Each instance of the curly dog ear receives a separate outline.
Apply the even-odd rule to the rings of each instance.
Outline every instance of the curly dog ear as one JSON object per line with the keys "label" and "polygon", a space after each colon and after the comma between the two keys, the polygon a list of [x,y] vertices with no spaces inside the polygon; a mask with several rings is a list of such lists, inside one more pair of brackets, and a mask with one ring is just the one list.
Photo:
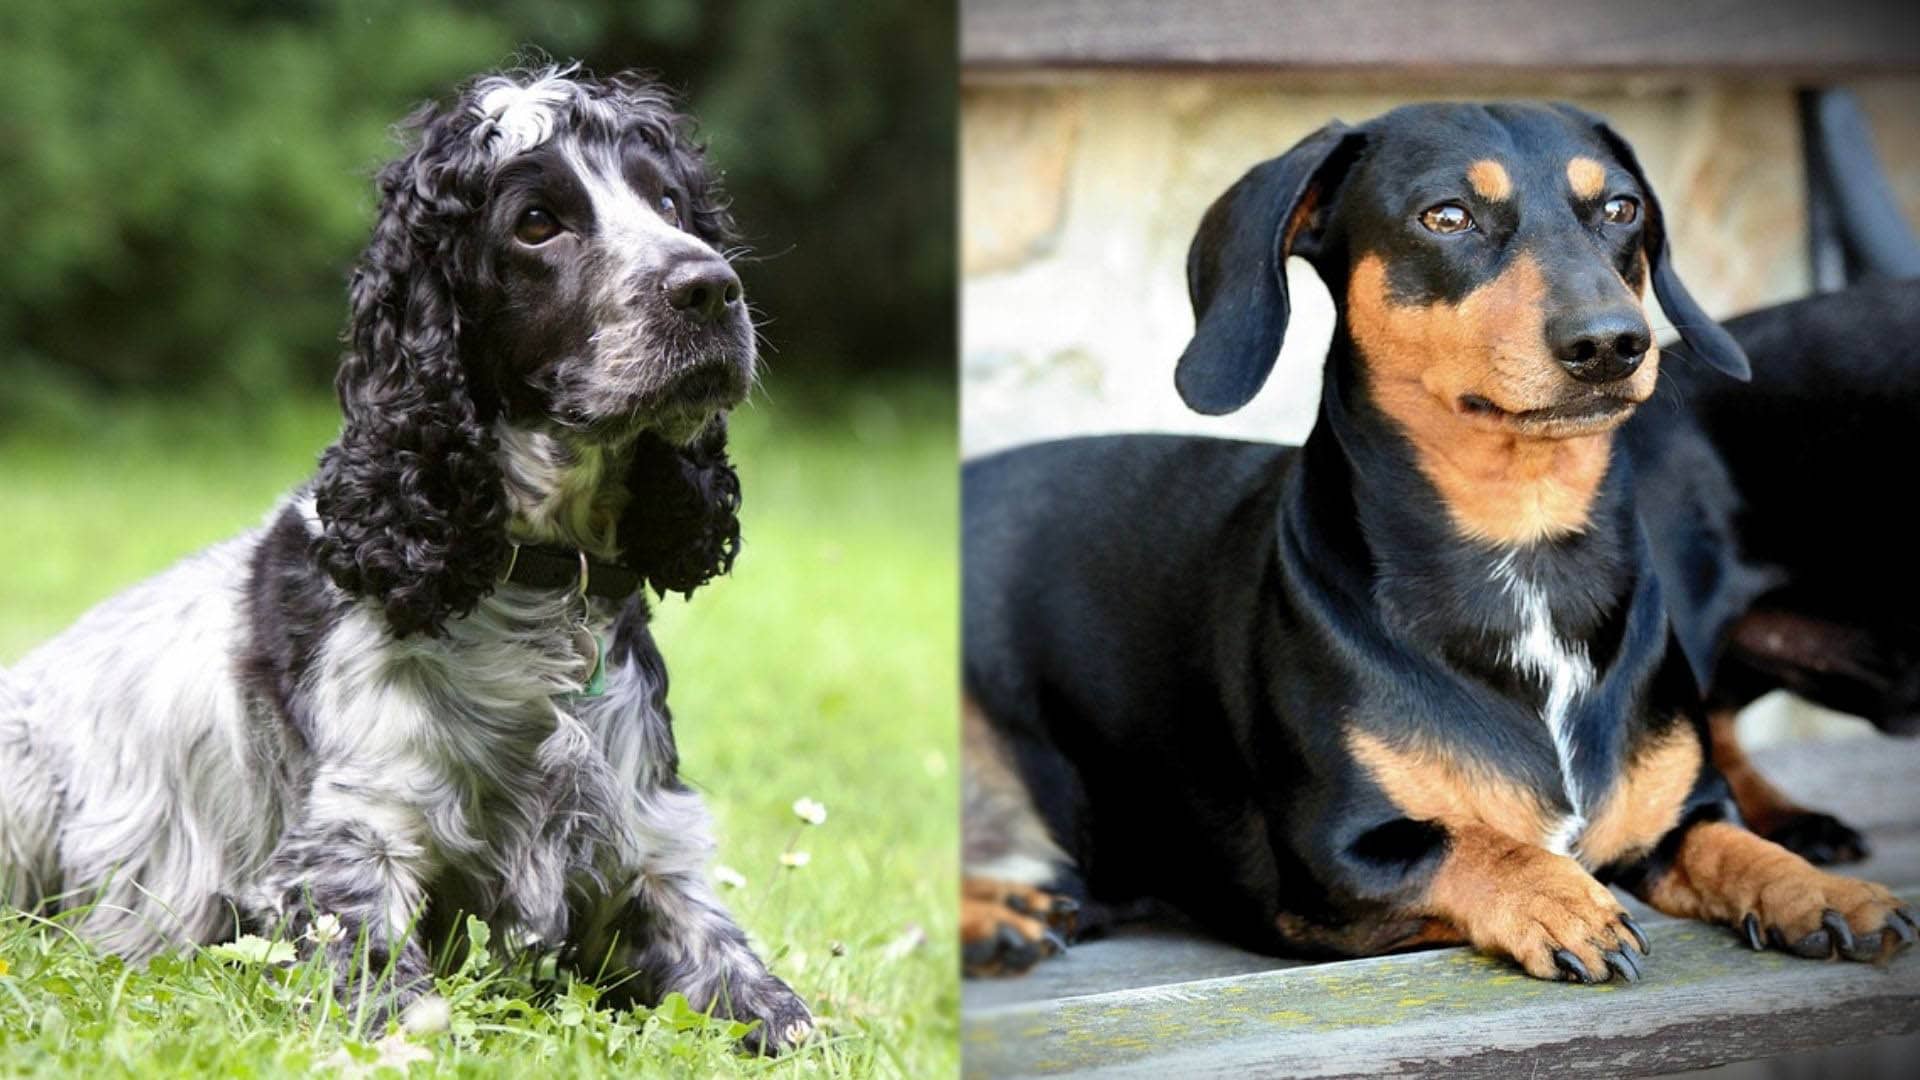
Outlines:
{"label": "curly dog ear", "polygon": [[506,505],[494,438],[474,402],[459,354],[460,321],[454,298],[454,277],[476,254],[463,248],[464,225],[485,201],[486,163],[483,149],[471,136],[471,111],[439,113],[428,107],[408,121],[421,132],[419,149],[382,169],[378,183],[383,199],[372,240],[352,276],[349,345],[336,381],[346,424],[337,442],[324,453],[314,489],[323,533],[314,543],[315,558],[336,584],[353,594],[379,601],[395,635],[440,634],[448,616],[469,612],[492,588],[508,553]]}
{"label": "curly dog ear", "polygon": [[688,594],[713,578],[729,571],[741,545],[738,512],[742,497],[738,477],[726,454],[727,420],[721,414],[684,446],[676,446],[651,433],[643,434],[636,445],[626,480],[630,497],[618,525],[618,539],[622,547],[622,563],[646,578],[656,591]]}

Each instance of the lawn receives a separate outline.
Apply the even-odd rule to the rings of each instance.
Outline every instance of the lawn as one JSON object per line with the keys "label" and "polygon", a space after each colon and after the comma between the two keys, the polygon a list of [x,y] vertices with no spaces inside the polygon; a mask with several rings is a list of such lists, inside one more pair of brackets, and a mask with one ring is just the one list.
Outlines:
{"label": "lawn", "polygon": [[[720,836],[719,862],[745,880],[725,894],[766,955],[823,1018],[824,1037],[777,1063],[738,1057],[726,1029],[674,1006],[619,1014],[598,1007],[591,987],[558,985],[495,960],[442,975],[450,1012],[437,1029],[360,1042],[347,1036],[337,1013],[306,1004],[320,973],[247,948],[196,949],[134,970],[20,914],[0,916],[0,1073],[79,1075],[280,1075],[325,1066],[355,1076],[392,1066],[413,1075],[949,1075],[958,1071],[955,918],[957,829],[955,439],[952,394],[944,387],[897,382],[787,402],[779,385],[735,416],[734,451],[743,473],[745,547],[734,573],[686,602],[661,603],[656,627],[672,673],[672,700],[687,778],[706,793]],[[0,664],[10,663],[97,600],[200,546],[258,522],[278,494],[305,476],[337,424],[331,402],[313,401],[261,413],[146,405],[93,409],[0,432]],[[805,824],[792,807],[803,796],[826,805],[824,824]],[[804,866],[783,866],[786,852],[806,852]]]}

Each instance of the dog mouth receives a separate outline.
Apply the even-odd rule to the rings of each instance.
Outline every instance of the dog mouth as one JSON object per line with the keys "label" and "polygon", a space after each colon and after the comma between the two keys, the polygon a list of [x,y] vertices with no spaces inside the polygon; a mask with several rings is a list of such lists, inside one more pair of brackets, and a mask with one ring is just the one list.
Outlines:
{"label": "dog mouth", "polygon": [[1623,421],[1639,405],[1637,401],[1607,393],[1594,393],[1575,400],[1527,410],[1507,410],[1482,395],[1468,394],[1458,398],[1458,410],[1463,415],[1484,420],[1528,434],[1549,437],[1565,437],[1609,429]]}
{"label": "dog mouth", "polygon": [[749,389],[749,365],[731,356],[703,360],[673,372],[655,389],[646,395],[642,411],[673,410],[715,410],[732,407],[744,399]]}
{"label": "dog mouth", "polygon": [[652,431],[671,441],[682,442],[702,429],[715,415],[739,405],[749,395],[755,361],[753,352],[724,348],[700,352],[676,362],[666,369],[634,378],[636,371],[623,378],[617,364],[610,378],[606,362],[594,363],[596,375],[560,397],[552,417],[562,426],[597,442],[620,442],[642,431]]}

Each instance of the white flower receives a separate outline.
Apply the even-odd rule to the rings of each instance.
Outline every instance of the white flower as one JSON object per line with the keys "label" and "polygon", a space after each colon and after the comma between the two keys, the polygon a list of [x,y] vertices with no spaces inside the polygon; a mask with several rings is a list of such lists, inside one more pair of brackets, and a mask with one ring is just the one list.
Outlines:
{"label": "white flower", "polygon": [[323,946],[344,937],[344,928],[338,917],[331,913],[321,913],[314,918],[304,937]]}
{"label": "white flower", "polygon": [[337,1075],[350,1080],[366,1077],[383,1068],[394,1069],[404,1074],[413,1062],[433,1060],[431,1052],[408,1041],[403,1033],[397,1032],[372,1044],[378,1056],[371,1062],[360,1062],[344,1047],[340,1047],[320,1062],[321,1067],[339,1070]]}
{"label": "white flower", "polygon": [[792,803],[792,809],[795,815],[808,824],[817,826],[823,824],[827,818],[827,809],[823,804],[809,797],[803,797]]}
{"label": "white flower", "polygon": [[423,1035],[437,1034],[448,1030],[451,1023],[451,1010],[447,1000],[437,994],[428,994],[419,998],[405,1009],[402,1016],[402,1029],[410,1034]]}
{"label": "white flower", "polygon": [[746,887],[748,882],[744,875],[733,868],[723,864],[715,864],[713,868],[713,877],[720,885],[732,889],[741,889]]}
{"label": "white flower", "polygon": [[811,859],[810,853],[802,850],[783,852],[780,856],[780,864],[789,869],[796,869],[808,865]]}

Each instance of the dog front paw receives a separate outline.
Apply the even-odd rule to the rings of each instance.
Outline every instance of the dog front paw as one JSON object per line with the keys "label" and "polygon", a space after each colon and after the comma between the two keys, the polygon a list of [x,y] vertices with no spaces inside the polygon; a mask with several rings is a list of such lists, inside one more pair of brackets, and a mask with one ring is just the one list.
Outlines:
{"label": "dog front paw", "polygon": [[1029,886],[982,878],[967,878],[963,884],[961,923],[963,970],[969,976],[1020,974],[1030,969],[1037,961],[1063,951],[1075,926],[1078,905],[1069,898]]}
{"label": "dog front paw", "polygon": [[1476,948],[1510,957],[1532,976],[1542,979],[1594,983],[1608,982],[1616,976],[1630,983],[1640,980],[1649,946],[1643,932],[1612,893],[1569,859],[1542,854],[1529,874],[1521,875],[1487,898],[1488,904],[1469,922],[1468,935]]}
{"label": "dog front paw", "polygon": [[1853,961],[1884,962],[1911,948],[1920,937],[1920,913],[1878,884],[1809,869],[1764,886],[1736,925],[1752,948],[1759,950],[1770,946],[1802,957],[1822,959],[1836,956]]}
{"label": "dog front paw", "polygon": [[754,1025],[741,1039],[741,1046],[752,1054],[767,1056],[782,1054],[804,1043],[813,1033],[813,1017],[808,1007],[788,985],[776,977],[768,975],[759,988],[745,1000],[735,1002],[733,1012],[734,1020]]}

